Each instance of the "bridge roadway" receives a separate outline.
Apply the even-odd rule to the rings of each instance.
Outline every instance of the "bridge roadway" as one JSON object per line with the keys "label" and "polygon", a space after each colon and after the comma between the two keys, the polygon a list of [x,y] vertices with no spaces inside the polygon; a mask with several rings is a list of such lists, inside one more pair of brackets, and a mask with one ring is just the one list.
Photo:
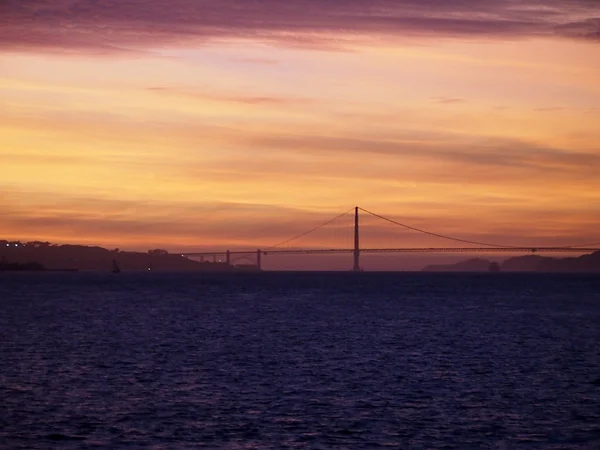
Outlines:
{"label": "bridge roadway", "polygon": [[[525,252],[538,253],[589,253],[600,251],[600,248],[564,247],[509,247],[443,248],[424,247],[420,248],[360,248],[359,252],[363,254],[390,253],[476,253],[512,252],[519,253]],[[347,248],[343,249],[275,249],[271,250],[227,251],[199,252],[185,252],[179,253],[185,257],[195,257],[237,255],[246,255],[259,253],[263,255],[292,254],[330,254],[353,253],[356,251],[352,248]]]}
{"label": "bridge roadway", "polygon": [[[215,263],[217,258],[223,256],[227,264],[232,263],[232,256],[239,255],[255,255],[257,268],[261,270],[261,257],[268,255],[353,254],[353,271],[362,271],[360,264],[360,254],[411,253],[507,253],[521,253],[525,252],[538,253],[557,252],[582,254],[596,252],[600,249],[591,247],[598,244],[590,244],[584,246],[543,247],[523,246],[503,246],[490,243],[478,242],[434,233],[406,225],[356,206],[354,210],[354,247],[338,249],[333,248],[325,249],[281,248],[285,245],[317,230],[348,214],[351,210],[308,231],[300,234],[277,245],[251,251],[231,250],[208,252],[180,252],[183,257],[212,257]],[[359,214],[360,210],[373,216],[403,228],[456,242],[472,245],[478,247],[453,247],[389,248],[361,248],[359,234]]]}

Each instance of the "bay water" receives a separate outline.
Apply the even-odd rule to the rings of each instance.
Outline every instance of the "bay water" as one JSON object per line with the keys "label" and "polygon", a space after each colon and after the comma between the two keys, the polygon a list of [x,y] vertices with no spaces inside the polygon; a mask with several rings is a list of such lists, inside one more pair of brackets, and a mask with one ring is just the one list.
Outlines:
{"label": "bay water", "polygon": [[53,448],[294,448],[537,449],[600,449],[600,275],[514,274],[348,273],[282,273],[212,274],[123,273],[0,273],[0,448],[20,449]]}

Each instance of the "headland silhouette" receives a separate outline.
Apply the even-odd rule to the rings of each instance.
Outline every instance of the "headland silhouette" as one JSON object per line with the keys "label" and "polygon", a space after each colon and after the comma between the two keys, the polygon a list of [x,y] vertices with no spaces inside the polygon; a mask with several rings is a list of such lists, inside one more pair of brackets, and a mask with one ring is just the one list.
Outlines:
{"label": "headland silhouette", "polygon": [[147,252],[133,252],[116,249],[111,250],[96,246],[70,245],[57,245],[46,242],[37,241],[24,243],[16,241],[0,241],[0,270],[66,270],[97,271],[114,271],[115,264],[123,271],[170,271],[227,272],[252,270],[252,267],[231,265],[216,261],[195,261],[177,254],[170,254],[166,250],[154,249]]}
{"label": "headland silhouette", "polygon": [[[233,265],[222,261],[197,261],[178,254],[173,254],[161,249],[153,249],[146,252],[123,251],[117,248],[112,250],[96,246],[70,245],[59,245],[38,241],[23,243],[16,241],[0,241],[0,271],[41,271],[45,270],[78,271],[115,271],[115,266],[121,271],[169,271],[192,272],[224,272],[259,271],[258,267],[248,264]],[[537,255],[529,255],[512,257],[499,262],[480,258],[474,258],[452,264],[437,264],[425,266],[422,270],[426,272],[600,272],[600,251],[576,257],[562,258],[545,257]]]}
{"label": "headland silhouette", "polygon": [[513,257],[507,259],[501,262],[478,258],[470,259],[453,264],[435,265],[428,265],[422,271],[429,272],[537,272],[600,272],[600,251],[575,257],[561,258],[547,257],[536,255],[529,255]]}

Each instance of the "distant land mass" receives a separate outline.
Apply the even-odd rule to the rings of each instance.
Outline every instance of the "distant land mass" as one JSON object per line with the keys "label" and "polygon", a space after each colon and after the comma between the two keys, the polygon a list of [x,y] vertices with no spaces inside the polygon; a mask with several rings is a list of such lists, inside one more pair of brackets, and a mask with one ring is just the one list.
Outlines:
{"label": "distant land mass", "polygon": [[117,249],[111,250],[100,247],[73,245],[54,245],[48,242],[30,242],[0,241],[0,270],[71,270],[94,271],[113,271],[115,261],[121,271],[146,271],[150,270],[165,271],[187,271],[212,272],[259,270],[253,266],[235,266],[220,262],[206,261],[202,262],[189,259],[177,254],[169,254],[166,250],[156,249],[150,250],[146,253],[142,252],[128,252]]}
{"label": "distant land mass", "polygon": [[471,259],[453,264],[441,265],[430,265],[425,267],[422,271],[433,272],[483,272],[494,271],[509,272],[600,272],[600,251],[576,257],[561,258],[545,257],[537,255],[529,255],[509,258],[501,263],[499,263],[499,267],[494,267],[497,263],[484,259]]}
{"label": "distant land mass", "polygon": [[[171,254],[161,249],[153,249],[146,252],[132,252],[116,249],[112,250],[96,246],[70,245],[59,245],[38,241],[24,243],[17,241],[0,240],[0,271],[113,271],[116,265],[120,271],[167,271],[214,272],[259,271],[257,267],[249,264],[241,265],[229,265],[224,262],[191,260],[178,254]],[[576,257],[557,258],[529,255],[509,258],[502,262],[498,262],[480,258],[474,258],[452,264],[426,266],[422,271],[429,272],[595,272],[600,272],[600,251]]]}

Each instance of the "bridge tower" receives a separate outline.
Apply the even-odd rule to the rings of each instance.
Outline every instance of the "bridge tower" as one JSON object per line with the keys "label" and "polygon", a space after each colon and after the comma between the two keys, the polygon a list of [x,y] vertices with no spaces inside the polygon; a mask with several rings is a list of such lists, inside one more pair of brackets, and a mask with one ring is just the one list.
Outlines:
{"label": "bridge tower", "polygon": [[359,207],[355,207],[354,233],[354,247],[353,254],[354,260],[353,271],[361,271],[360,264],[360,257],[359,234]]}
{"label": "bridge tower", "polygon": [[262,252],[259,248],[256,253],[256,266],[259,271],[262,270],[262,264],[261,260]]}

